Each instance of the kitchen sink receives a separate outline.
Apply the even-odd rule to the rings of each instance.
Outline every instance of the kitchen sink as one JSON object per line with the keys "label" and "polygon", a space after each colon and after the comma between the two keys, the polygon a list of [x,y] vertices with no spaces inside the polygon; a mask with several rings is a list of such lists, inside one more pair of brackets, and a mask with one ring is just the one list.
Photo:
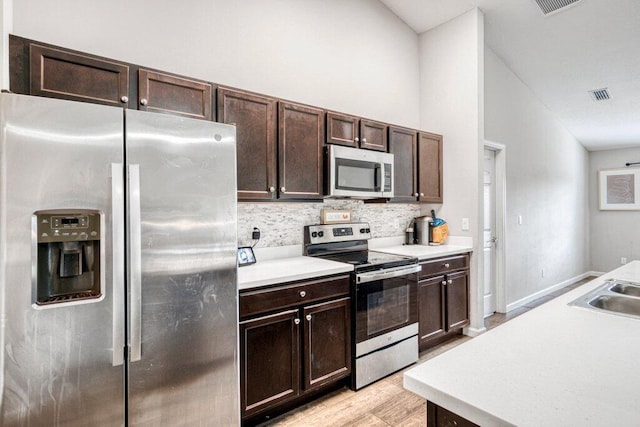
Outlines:
{"label": "kitchen sink", "polygon": [[626,281],[614,279],[609,279],[601,286],[592,291],[569,303],[569,305],[596,310],[600,310],[614,314],[640,319],[640,283]]}
{"label": "kitchen sink", "polygon": [[635,297],[640,297],[640,286],[626,283],[617,283],[611,287],[610,291],[620,294],[627,295]]}

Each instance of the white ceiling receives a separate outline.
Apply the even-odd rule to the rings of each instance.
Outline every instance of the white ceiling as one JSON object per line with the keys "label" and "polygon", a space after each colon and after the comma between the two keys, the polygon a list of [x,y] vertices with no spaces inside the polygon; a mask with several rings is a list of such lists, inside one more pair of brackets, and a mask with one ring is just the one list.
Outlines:
{"label": "white ceiling", "polygon": [[[380,0],[419,34],[451,19],[475,7],[479,7],[485,13],[485,42],[551,111],[576,138],[589,150],[596,150],[640,146],[640,0],[582,0],[561,11],[545,16],[533,0]],[[590,97],[588,90],[608,88],[612,99],[596,102]]]}

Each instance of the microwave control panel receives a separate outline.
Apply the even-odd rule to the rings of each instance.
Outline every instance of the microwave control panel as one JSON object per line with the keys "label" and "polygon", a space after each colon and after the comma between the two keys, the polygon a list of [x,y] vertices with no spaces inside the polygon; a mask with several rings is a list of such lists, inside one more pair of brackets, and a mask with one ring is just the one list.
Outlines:
{"label": "microwave control panel", "polygon": [[387,193],[392,191],[392,164],[388,163],[384,163],[384,179],[383,177],[384,185],[383,192]]}

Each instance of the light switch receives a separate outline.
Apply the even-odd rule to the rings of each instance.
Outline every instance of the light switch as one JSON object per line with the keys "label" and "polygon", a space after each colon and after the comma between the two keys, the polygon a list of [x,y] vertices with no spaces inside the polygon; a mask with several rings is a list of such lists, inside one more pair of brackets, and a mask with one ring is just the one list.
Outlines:
{"label": "light switch", "polygon": [[522,225],[523,221],[522,215],[518,215],[518,225]]}
{"label": "light switch", "polygon": [[468,231],[469,229],[469,218],[462,218],[462,224],[461,224],[463,232],[464,231]]}

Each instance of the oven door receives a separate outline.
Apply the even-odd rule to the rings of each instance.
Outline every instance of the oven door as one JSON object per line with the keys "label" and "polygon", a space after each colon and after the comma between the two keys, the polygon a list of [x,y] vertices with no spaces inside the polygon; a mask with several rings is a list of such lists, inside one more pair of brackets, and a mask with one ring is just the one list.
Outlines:
{"label": "oven door", "polygon": [[376,337],[408,326],[417,323],[417,287],[418,277],[417,272],[421,270],[421,265],[410,265],[372,272],[356,274],[355,320],[355,332],[356,344],[361,343]]}

